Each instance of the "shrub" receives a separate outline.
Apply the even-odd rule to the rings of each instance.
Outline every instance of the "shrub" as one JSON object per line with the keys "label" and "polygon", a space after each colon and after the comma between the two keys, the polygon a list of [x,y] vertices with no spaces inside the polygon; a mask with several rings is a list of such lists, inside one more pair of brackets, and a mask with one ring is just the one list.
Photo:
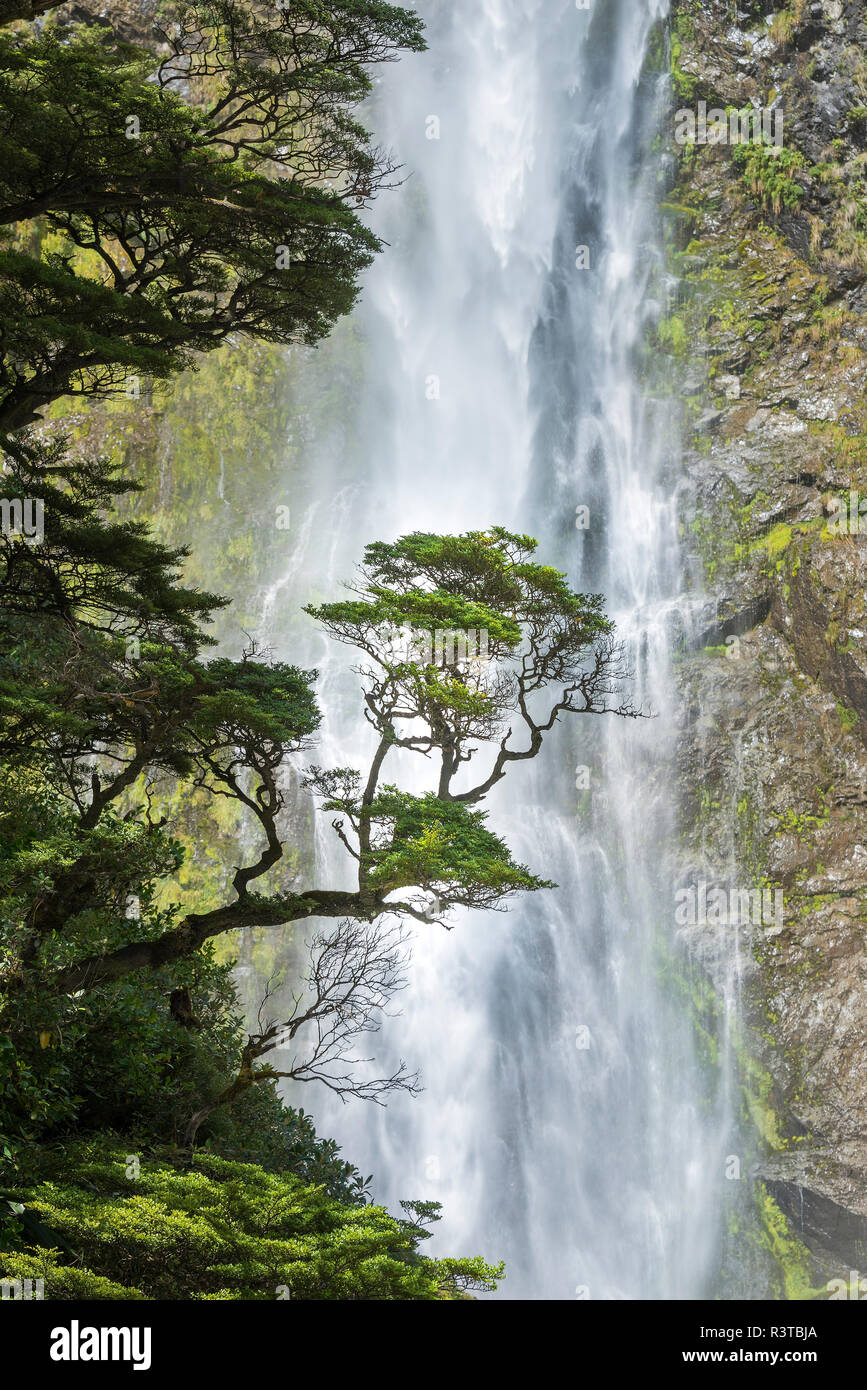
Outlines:
{"label": "shrub", "polygon": [[762,145],[740,144],[733,148],[733,160],[741,168],[743,178],[750,192],[759,202],[762,207],[778,215],[784,208],[790,210],[798,206],[804,197],[804,190],[792,175],[805,168],[804,157],[796,150]]}
{"label": "shrub", "polygon": [[[349,1300],[384,1299],[430,1300],[460,1298],[472,1289],[494,1291],[503,1271],[478,1259],[431,1259],[417,1253],[425,1231],[414,1221],[392,1217],[380,1206],[350,1206],[290,1175],[269,1173],[260,1167],[200,1153],[192,1163],[174,1163],[170,1157],[142,1157],[135,1177],[120,1146],[102,1140],[75,1146],[55,1159],[57,1177],[47,1177],[22,1193],[18,1250],[3,1256],[8,1277],[45,1279],[45,1299],[140,1297],[171,1300],[299,1298]],[[418,1214],[436,1219],[435,1210],[407,1205]]]}

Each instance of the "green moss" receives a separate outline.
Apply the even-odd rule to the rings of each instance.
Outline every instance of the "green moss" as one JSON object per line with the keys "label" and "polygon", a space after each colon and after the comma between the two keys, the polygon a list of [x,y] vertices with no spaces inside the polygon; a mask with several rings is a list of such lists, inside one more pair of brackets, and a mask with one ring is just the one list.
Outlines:
{"label": "green moss", "polygon": [[762,551],[772,558],[778,558],[791,544],[793,537],[793,529],[790,525],[783,523],[778,523],[767,533],[752,544],[751,549],[753,553]]}
{"label": "green moss", "polygon": [[688,336],[685,323],[680,316],[673,315],[660,322],[658,329],[658,336],[660,344],[672,352],[675,357],[682,357],[686,353],[688,342]]}
{"label": "green moss", "polygon": [[799,813],[789,808],[780,816],[778,834],[793,834],[800,839],[811,837],[815,831],[828,823],[831,814],[828,796],[832,788],[817,787],[814,794],[818,804],[818,810],[814,813]]}
{"label": "green moss", "polygon": [[683,52],[683,42],[680,34],[676,32],[672,34],[671,45],[671,75],[677,97],[687,102],[691,101],[695,93],[697,81],[694,76],[685,72],[680,65]]}
{"label": "green moss", "polygon": [[814,1300],[823,1296],[826,1291],[812,1287],[809,1255],[804,1245],[793,1232],[785,1216],[763,1183],[758,1183],[755,1194],[756,1213],[759,1219],[758,1242],[771,1259],[780,1281],[779,1296],[788,1301]]}

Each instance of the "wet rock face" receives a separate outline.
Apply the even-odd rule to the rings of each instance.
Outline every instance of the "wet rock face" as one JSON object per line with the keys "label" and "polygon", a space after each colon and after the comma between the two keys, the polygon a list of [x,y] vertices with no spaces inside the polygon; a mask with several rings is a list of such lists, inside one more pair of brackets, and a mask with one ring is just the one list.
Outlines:
{"label": "wet rock face", "polygon": [[724,146],[687,149],[669,200],[675,291],[663,344],[675,344],[676,372],[688,384],[701,373],[702,390],[684,396],[689,496],[683,511],[684,538],[695,602],[695,649],[681,664],[683,872],[744,888],[761,883],[784,891],[782,921],[692,931],[694,948],[718,980],[737,950],[752,1050],[770,1075],[777,1124],[762,1165],[770,1190],[825,1270],[867,1267],[867,545],[867,12],[860,2],[793,3],[782,19],[765,4],[681,3],[673,13],[676,104],[783,104],[785,161]]}
{"label": "wet rock face", "polygon": [[769,912],[763,921],[695,928],[691,945],[720,985],[737,952],[742,996],[754,1035],[751,1042],[774,1082],[772,1101],[779,1120],[779,1146],[769,1151],[766,1172],[824,1196],[855,1213],[867,1215],[867,1157],[863,1138],[867,1083],[867,950],[867,751],[857,734],[843,725],[837,700],[803,672],[788,643],[766,623],[740,640],[737,655],[710,651],[685,662],[681,677],[685,721],[681,757],[685,833],[682,870],[734,889],[764,883],[783,890],[781,919]]}

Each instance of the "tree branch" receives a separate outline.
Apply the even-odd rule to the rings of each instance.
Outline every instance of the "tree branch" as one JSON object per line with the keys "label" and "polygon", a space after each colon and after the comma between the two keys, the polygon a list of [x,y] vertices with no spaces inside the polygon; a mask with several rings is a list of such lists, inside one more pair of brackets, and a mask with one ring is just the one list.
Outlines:
{"label": "tree branch", "polygon": [[120,979],[138,969],[156,969],[189,956],[209,939],[243,927],[274,927],[313,917],[346,917],[368,922],[392,909],[376,895],[324,890],[312,891],[279,899],[258,899],[250,897],[203,914],[189,914],[180,924],[153,940],[132,942],[111,952],[95,955],[60,970],[46,986],[53,993],[75,993]]}

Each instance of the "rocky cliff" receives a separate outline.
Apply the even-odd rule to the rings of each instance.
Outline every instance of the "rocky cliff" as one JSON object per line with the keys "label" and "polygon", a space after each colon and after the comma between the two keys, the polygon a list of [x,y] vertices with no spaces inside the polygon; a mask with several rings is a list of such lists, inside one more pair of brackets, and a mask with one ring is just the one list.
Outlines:
{"label": "rocky cliff", "polygon": [[683,829],[681,876],[733,888],[782,889],[782,915],[685,929],[718,983],[734,958],[750,1061],[744,1080],[745,1106],[762,1133],[760,1176],[810,1254],[813,1283],[867,1267],[867,545],[865,541],[867,481],[867,16],[863,3],[796,3],[782,12],[765,3],[675,0],[671,26],[675,105],[707,116],[759,106],[783,115],[782,146],[675,144],[678,173],[667,204],[673,284],[669,314],[659,325],[660,344],[673,356],[684,409],[686,472],[683,525],[695,612],[694,632],[678,671],[684,707],[681,758]]}

